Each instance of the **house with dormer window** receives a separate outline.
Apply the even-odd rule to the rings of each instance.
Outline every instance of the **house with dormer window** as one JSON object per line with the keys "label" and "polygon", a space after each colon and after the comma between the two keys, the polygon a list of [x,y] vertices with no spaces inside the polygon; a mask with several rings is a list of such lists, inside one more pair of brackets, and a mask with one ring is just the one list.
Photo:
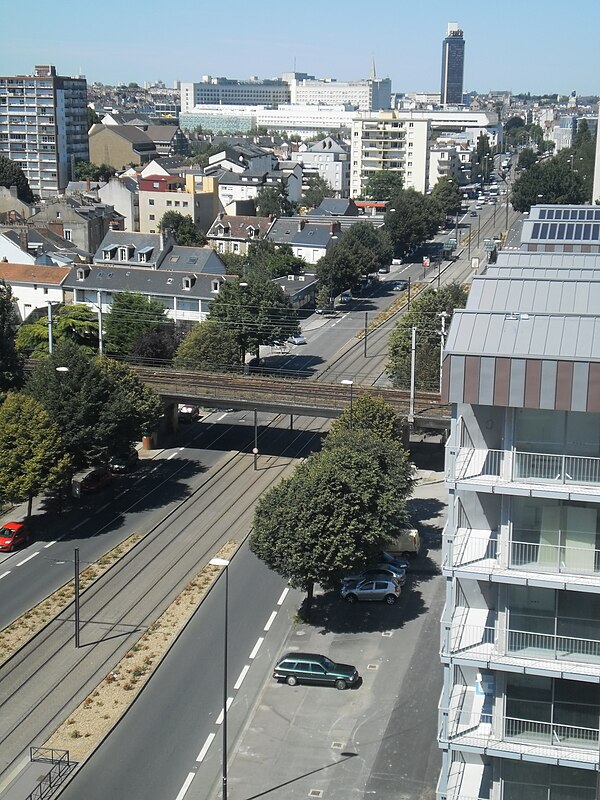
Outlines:
{"label": "house with dormer window", "polygon": [[262,217],[243,215],[228,215],[224,213],[220,213],[211,226],[207,234],[207,242],[218,254],[231,253],[238,255],[246,255],[250,244],[265,238],[274,221],[272,217]]}

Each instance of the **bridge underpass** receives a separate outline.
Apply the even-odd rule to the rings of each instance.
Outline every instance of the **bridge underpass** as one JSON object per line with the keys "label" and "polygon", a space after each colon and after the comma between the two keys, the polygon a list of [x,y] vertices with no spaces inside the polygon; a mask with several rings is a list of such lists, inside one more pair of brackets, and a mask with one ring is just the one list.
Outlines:
{"label": "bridge underpass", "polygon": [[203,372],[179,372],[168,369],[140,367],[133,367],[141,380],[158,392],[168,404],[188,403],[221,409],[255,410],[267,413],[330,418],[336,418],[359,397],[366,392],[382,397],[416,431],[432,430],[441,433],[450,427],[449,406],[442,404],[440,394],[436,392],[416,392],[412,407],[409,391],[371,386],[327,384],[313,381],[253,376],[232,375]]}

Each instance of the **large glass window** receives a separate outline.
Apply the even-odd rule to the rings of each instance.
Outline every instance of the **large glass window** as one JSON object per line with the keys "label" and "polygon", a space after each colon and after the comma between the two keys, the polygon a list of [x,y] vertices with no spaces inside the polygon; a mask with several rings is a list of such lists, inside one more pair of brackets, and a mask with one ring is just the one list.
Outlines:
{"label": "large glass window", "polygon": [[527,762],[515,761],[506,759],[501,761],[502,800],[596,800],[596,773],[592,770],[586,770]]}

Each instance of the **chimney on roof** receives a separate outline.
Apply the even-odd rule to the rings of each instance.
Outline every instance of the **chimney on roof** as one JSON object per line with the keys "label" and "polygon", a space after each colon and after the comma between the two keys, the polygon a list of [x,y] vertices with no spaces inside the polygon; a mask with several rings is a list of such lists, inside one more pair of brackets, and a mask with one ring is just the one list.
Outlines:
{"label": "chimney on roof", "polygon": [[329,227],[331,236],[336,235],[340,232],[340,222],[338,221],[333,221],[335,222],[331,222]]}
{"label": "chimney on roof", "polygon": [[26,227],[19,230],[19,239],[20,247],[24,252],[28,253],[28,236]]}
{"label": "chimney on roof", "polygon": [[86,179],[86,191],[89,192],[91,191],[91,179],[89,175],[88,176]]}
{"label": "chimney on roof", "polygon": [[298,222],[298,232],[300,232],[304,229],[306,222],[306,220],[302,219],[301,218]]}
{"label": "chimney on roof", "polygon": [[165,248],[165,238],[163,230],[161,226],[159,233],[160,251],[163,251]]}

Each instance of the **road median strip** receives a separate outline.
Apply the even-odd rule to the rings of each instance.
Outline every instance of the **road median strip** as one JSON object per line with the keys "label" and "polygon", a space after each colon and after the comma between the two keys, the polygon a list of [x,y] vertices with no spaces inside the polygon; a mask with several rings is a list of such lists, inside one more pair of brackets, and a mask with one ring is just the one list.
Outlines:
{"label": "road median strip", "polygon": [[[375,318],[367,325],[367,333],[377,329],[403,308],[407,303],[407,292],[405,289],[400,296],[396,297],[388,307],[377,314]],[[413,283],[411,289],[411,299],[413,300],[429,285],[422,283]],[[359,339],[363,339],[365,335],[365,331],[363,327],[355,333],[355,338]]]}

